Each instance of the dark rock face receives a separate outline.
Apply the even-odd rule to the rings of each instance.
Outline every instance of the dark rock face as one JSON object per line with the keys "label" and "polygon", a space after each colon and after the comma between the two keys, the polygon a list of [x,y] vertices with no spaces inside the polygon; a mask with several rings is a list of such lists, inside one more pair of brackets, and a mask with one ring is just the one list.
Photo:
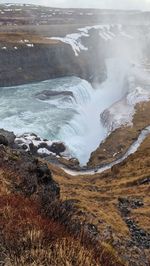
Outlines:
{"label": "dark rock face", "polygon": [[54,97],[61,96],[74,97],[73,92],[69,91],[61,91],[63,92],[59,91],[51,91],[45,90],[35,95],[36,97],[37,98],[41,100],[45,100],[50,99]]}
{"label": "dark rock face", "polygon": [[[33,145],[35,144],[31,143],[29,145],[30,151],[32,155],[36,155],[37,153],[37,147]],[[22,147],[25,145],[26,146],[26,144],[22,144],[24,145]],[[25,148],[25,150],[26,150],[26,149]]]}
{"label": "dark rock face", "polygon": [[58,184],[53,180],[51,171],[49,169],[47,165],[48,164],[38,163],[36,169],[35,167],[35,171],[37,178],[37,183],[39,188],[38,190],[42,197],[42,201],[43,200],[46,198],[50,199],[48,198],[54,199],[59,198],[60,192],[60,188]]}
{"label": "dark rock face", "polygon": [[84,43],[85,41],[88,48],[89,46],[89,51],[81,51],[80,56],[75,56],[74,52],[69,44],[66,44],[61,42],[57,42],[54,44],[37,44],[32,47],[20,46],[17,51],[12,48],[14,47],[9,47],[5,50],[0,49],[0,86],[9,86],[32,82],[45,80],[53,78],[68,76],[72,76],[74,75],[92,82],[96,80],[104,80],[106,76],[105,73],[104,52],[103,45],[99,52],[99,42],[85,38]]}
{"label": "dark rock face", "polygon": [[130,217],[130,214],[132,209],[136,209],[144,206],[143,200],[139,198],[125,198],[119,197],[121,198],[118,198],[119,205],[119,209],[121,213],[123,218],[129,229],[131,236],[131,245],[135,245],[139,247],[142,247],[148,249],[150,248],[150,234],[145,230],[139,227],[135,221]]}
{"label": "dark rock face", "polygon": [[136,246],[141,246],[147,249],[149,249],[150,247],[150,234],[143,229],[138,226],[132,219],[128,218],[126,218],[125,221],[127,225],[129,228],[132,238],[132,243],[138,245]]}
{"label": "dark rock face", "polygon": [[[46,140],[43,139],[34,134],[24,134],[19,137],[15,139],[15,148],[18,149],[25,150],[23,151],[29,152],[33,155],[38,156],[45,157],[49,156],[50,153],[53,153],[53,156],[58,156],[56,155],[62,156],[61,152],[62,153],[65,152],[67,147],[66,147],[64,143],[60,142],[53,142]],[[43,151],[40,151],[41,150]]]}
{"label": "dark rock face", "polygon": [[8,142],[7,138],[3,135],[0,135],[0,144],[3,144],[4,146],[8,146]]}
{"label": "dark rock face", "polygon": [[0,164],[4,166],[7,170],[11,169],[11,171],[15,173],[13,180],[14,184],[14,192],[16,193],[20,193],[27,197],[31,197],[37,198],[43,200],[47,200],[51,203],[54,199],[58,199],[60,195],[60,190],[59,186],[53,179],[52,174],[46,163],[43,163],[36,159],[30,154],[28,154],[24,152],[13,150],[7,147],[1,146],[0,149]]}
{"label": "dark rock face", "polygon": [[[25,150],[28,146],[24,143],[21,151],[14,149],[11,150],[10,148],[18,148],[16,144],[15,145],[15,140],[16,136],[11,132],[6,131],[0,128],[0,144],[2,144],[0,147],[0,164],[6,164],[6,168],[11,167],[15,174],[20,176],[19,181],[16,180],[15,190],[17,192],[25,194],[25,196],[37,195],[39,197],[43,200],[45,199],[52,200],[59,197],[60,191],[59,185],[52,179],[52,174],[47,165],[34,158],[32,155],[24,152],[23,149]],[[29,148],[32,150],[32,154],[36,154],[36,147],[33,146]],[[36,139],[37,135],[32,134]],[[32,146],[32,143],[28,144]],[[7,145],[9,147],[3,147]]]}
{"label": "dark rock face", "polygon": [[65,145],[62,143],[55,143],[55,142],[51,145],[50,150],[57,155],[60,155],[60,153],[63,153],[66,149]]}
{"label": "dark rock face", "polygon": [[14,144],[15,136],[13,132],[5,131],[7,130],[0,129],[0,144],[3,144],[5,146],[13,146]]}

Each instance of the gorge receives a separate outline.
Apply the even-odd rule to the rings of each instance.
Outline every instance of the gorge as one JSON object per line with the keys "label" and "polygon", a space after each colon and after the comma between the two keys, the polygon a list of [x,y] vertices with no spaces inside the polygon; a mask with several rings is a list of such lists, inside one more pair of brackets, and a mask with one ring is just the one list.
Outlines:
{"label": "gorge", "polygon": [[[3,102],[0,109],[1,115],[1,127],[13,131],[17,134],[30,133],[34,133],[44,138],[61,141],[67,146],[72,157],[77,158],[82,166],[88,162],[91,154],[106,137],[109,134],[118,127],[132,123],[132,117],[134,113],[134,106],[139,102],[149,100],[150,96],[149,81],[149,64],[147,61],[147,54],[146,50],[150,40],[150,36],[148,30],[148,25],[143,25],[144,33],[144,38],[139,25],[122,26],[121,24],[103,24],[76,29],[80,33],[73,33],[60,38],[58,37],[45,38],[59,43],[51,49],[57,49],[57,45],[63,45],[65,47],[54,57],[52,51],[45,50],[48,57],[53,57],[55,61],[55,67],[49,66],[53,61],[47,57],[48,63],[47,69],[51,71],[55,71],[56,75],[61,76],[57,68],[57,64],[63,63],[63,73],[69,77],[59,78],[42,82],[10,87],[1,87],[1,95]],[[20,73],[31,70],[33,61],[37,67],[39,54],[39,48],[34,43],[33,47],[28,45],[29,40],[24,40],[24,48],[19,46],[11,47],[2,47],[1,52],[5,59],[1,68],[8,67],[6,63],[7,58],[6,53],[10,58],[9,62],[9,68],[13,63],[13,69],[6,73],[12,73],[17,84],[18,80],[17,68],[21,62],[23,68]],[[113,112],[110,108],[110,114],[109,119],[102,113],[118,101],[120,101],[120,116],[117,113],[119,107],[114,107]],[[76,72],[73,61],[75,60],[82,78],[86,78],[88,81],[75,77]],[[81,72],[82,62],[82,57],[85,57],[86,67]],[[72,56],[65,54],[64,48],[68,51],[72,53]],[[72,72],[72,74],[65,70],[66,65]],[[97,40],[94,45],[90,44],[93,39]],[[69,59],[72,66],[67,63],[65,58]],[[43,67],[40,60],[38,70]],[[44,56],[43,61],[45,70],[46,65]],[[122,98],[128,103],[121,103]],[[31,59],[36,52],[35,60]],[[93,58],[93,53],[99,59]],[[33,66],[32,72],[36,73]],[[6,82],[2,78],[0,82]],[[13,85],[13,79],[11,76],[11,81]],[[89,69],[86,74],[87,66]],[[17,79],[14,77],[17,73]],[[112,127],[108,124],[114,124]],[[30,55],[31,50],[32,57]]]}
{"label": "gorge", "polygon": [[30,266],[34,265],[47,266],[148,266],[150,245],[149,224],[150,199],[149,194],[150,170],[150,11],[68,8],[60,8],[23,4],[0,4],[0,164],[0,176],[1,186],[0,203],[2,207],[2,262],[4,266]]}

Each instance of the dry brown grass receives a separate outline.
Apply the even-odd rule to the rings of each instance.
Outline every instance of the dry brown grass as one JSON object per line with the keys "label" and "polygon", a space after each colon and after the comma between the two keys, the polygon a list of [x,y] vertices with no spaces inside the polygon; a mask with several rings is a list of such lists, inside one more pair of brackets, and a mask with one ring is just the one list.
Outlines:
{"label": "dry brown grass", "polygon": [[[1,218],[0,222],[1,238],[1,264],[7,266],[20,266],[36,265],[43,266],[47,265],[58,266],[102,266],[121,266],[123,265],[114,250],[109,244],[98,242],[87,235],[85,231],[80,230],[78,234],[73,230],[70,230],[74,222],[71,218],[74,214],[74,209],[64,208],[64,201],[57,199],[56,201],[50,202],[48,197],[46,202],[36,195],[30,195],[24,194],[22,190],[17,190],[19,183],[25,188],[26,183],[22,182],[24,177],[27,173],[22,167],[20,170],[20,164],[23,168],[22,160],[26,161],[27,159],[23,157],[18,157],[14,159],[15,154],[9,149],[2,149],[0,156],[0,173],[1,181],[0,208]],[[28,171],[31,171],[32,165],[27,160],[27,165]]]}
{"label": "dry brown grass", "polygon": [[[17,32],[19,33],[6,32],[8,33],[2,32],[0,32],[0,41],[2,44],[13,45],[15,44],[19,46],[24,45],[19,41],[28,40],[30,41],[27,43],[40,44],[47,44],[55,45],[60,42],[56,40],[52,40],[48,39],[45,37],[40,36],[34,33],[34,34],[25,33]],[[26,44],[25,41],[24,44]]]}
{"label": "dry brown grass", "polygon": [[98,265],[95,260],[93,251],[87,249],[82,245],[78,239],[75,239],[69,235],[63,226],[58,223],[44,217],[42,218],[39,212],[37,204],[33,201],[29,199],[25,198],[21,196],[11,194],[6,196],[1,197],[1,210],[2,218],[0,223],[2,236],[1,240],[2,248],[2,260],[4,263],[4,265],[51,265],[93,265]]}
{"label": "dry brown grass", "polygon": [[[141,130],[150,125],[150,100],[149,102],[145,102],[137,104],[136,109],[136,111],[133,120],[133,126],[124,126],[117,129],[113,132],[107,137],[105,142],[100,145],[91,155],[90,161],[89,161],[88,165],[91,167],[114,161],[127,151],[130,146],[138,136]],[[115,156],[113,155],[116,154]]]}
{"label": "dry brown grass", "polygon": [[[148,191],[149,189],[148,184],[142,184],[141,181],[150,176],[150,137],[147,137],[138,151],[123,162],[110,170],[103,173],[92,176],[78,176],[74,177],[70,176],[60,169],[53,165],[49,164],[51,170],[54,178],[60,185],[61,189],[61,199],[53,202],[49,204],[49,198],[43,201],[35,195],[27,196],[14,190],[14,186],[18,185],[28,172],[20,172],[21,159],[8,149],[4,150],[1,159],[0,171],[1,183],[1,214],[2,212],[1,226],[3,250],[2,255],[2,260],[5,261],[5,265],[9,265],[8,261],[13,265],[94,265],[101,265],[106,266],[115,265],[127,265],[120,262],[120,257],[124,257],[127,252],[132,257],[132,248],[127,250],[126,245],[131,239],[130,233],[118,207],[118,198],[123,197],[143,199],[144,205],[140,208],[130,210],[130,218],[135,220],[142,229],[149,230],[149,225],[150,201]],[[98,230],[100,239],[95,242],[85,235],[85,231],[81,231],[78,235],[71,230],[74,221],[79,221],[83,224],[94,224]],[[64,206],[64,202],[71,199],[75,202],[72,208]],[[74,261],[75,258],[77,264]]]}
{"label": "dry brown grass", "polygon": [[[123,197],[138,198],[143,200],[145,206],[135,209],[131,209],[129,217],[137,222],[140,227],[146,230],[149,230],[150,218],[149,214],[150,212],[150,205],[149,188],[148,184],[141,184],[142,180],[150,176],[150,137],[147,137],[138,151],[123,162],[110,170],[100,174],[96,174],[93,176],[80,176],[72,177],[53,166],[54,179],[59,182],[62,191],[61,195],[63,199],[70,198],[79,199],[78,208],[82,210],[80,218],[81,220],[86,217],[92,223],[96,224],[101,233],[101,237],[113,245],[118,241],[120,244],[117,249],[123,255],[128,251],[124,248],[123,248],[130,239],[130,233],[125,221],[124,221],[118,208],[118,198]],[[122,245],[122,250],[120,246],[120,245]]]}

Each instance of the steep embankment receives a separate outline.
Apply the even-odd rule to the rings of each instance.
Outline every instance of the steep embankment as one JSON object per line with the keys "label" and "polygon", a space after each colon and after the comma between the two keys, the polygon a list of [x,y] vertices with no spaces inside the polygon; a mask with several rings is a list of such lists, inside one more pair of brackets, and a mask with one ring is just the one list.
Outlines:
{"label": "steep embankment", "polygon": [[133,117],[132,124],[133,125],[125,125],[116,129],[108,136],[104,142],[100,144],[99,148],[91,154],[91,157],[88,164],[89,167],[95,167],[99,165],[103,165],[103,164],[112,162],[119,158],[127,151],[130,146],[137,138],[141,131],[141,130],[150,125],[150,102],[144,102],[136,105],[135,113]]}
{"label": "steep embankment", "polygon": [[[0,142],[6,146],[0,145],[0,168],[1,190],[0,197],[2,218],[1,225],[2,260],[6,264],[15,265],[29,265],[33,262],[48,265],[51,263],[57,266],[64,262],[69,261],[70,265],[73,265],[73,257],[76,256],[76,265],[115,265],[131,265],[144,266],[148,265],[148,248],[150,247],[149,224],[149,208],[150,204],[148,195],[150,168],[150,136],[146,138],[136,153],[132,155],[121,163],[115,166],[101,174],[78,176],[73,178],[57,167],[49,163],[49,168],[45,163],[29,154],[22,151],[9,149],[6,145],[14,146],[14,141],[15,137],[12,133],[1,131]],[[84,238],[79,240],[74,240],[73,235],[80,234],[82,231]],[[119,256],[123,262],[117,257],[116,252],[121,255]],[[68,248],[72,247],[68,255]],[[48,250],[52,250],[50,254]]]}
{"label": "steep embankment", "polygon": [[[2,264],[15,266],[22,265],[49,265],[60,266],[64,265],[117,266],[125,265],[145,266],[149,265],[149,255],[148,250],[150,246],[149,223],[150,201],[148,196],[150,179],[150,136],[146,138],[136,153],[130,156],[121,163],[102,173],[80,176],[78,175],[74,178],[55,165],[51,164],[46,165],[44,161],[20,150],[13,150],[7,146],[14,146],[14,135],[8,133],[6,138],[2,131],[0,138],[0,158],[1,197],[0,201],[1,207],[1,241],[2,245],[1,260]],[[55,38],[49,39],[54,36],[41,33],[37,34],[38,23],[49,23],[48,14],[38,22],[38,13],[36,8],[37,17],[31,11],[30,23],[37,26],[35,31],[29,27],[24,28],[24,33],[9,33],[8,26],[6,35],[3,31],[0,37],[0,86],[19,84],[61,76],[76,75],[92,82],[96,80],[101,81],[105,78],[105,67],[104,60],[107,52],[111,57],[113,50],[112,43],[116,47],[116,37],[122,40],[118,50],[122,52],[123,44],[126,39],[129,47],[134,37],[133,31],[141,41],[142,37],[137,34],[136,27],[127,26],[123,27],[119,24],[114,27],[110,21],[104,25],[102,21],[96,28],[86,28],[88,19],[77,35],[55,34]],[[94,167],[117,158],[122,155],[137,137],[143,128],[149,125],[149,103],[143,103],[137,106],[137,111],[133,120],[133,127],[125,127],[115,130],[92,157],[90,164]],[[12,23],[11,14],[19,11],[4,7],[1,23]],[[24,12],[21,8],[21,14],[18,20],[14,18],[14,23],[27,23],[29,16],[23,18]],[[149,28],[139,26],[143,36],[148,36]],[[112,21],[116,23],[121,15],[113,16]],[[144,14],[143,23],[148,23],[149,17]],[[68,33],[77,33],[77,26]],[[135,21],[132,17],[131,24],[135,25]],[[139,43],[135,38],[134,45]],[[64,22],[67,14],[63,14]],[[141,17],[138,11],[136,16]],[[58,13],[56,22],[60,17]],[[123,21],[128,21],[125,16]],[[70,21],[67,16],[67,24]]]}
{"label": "steep embankment", "polygon": [[[119,24],[117,18],[116,21],[113,25],[112,22],[107,23],[102,21],[98,24],[86,21],[86,24],[81,24],[79,20],[76,24],[65,26],[58,25],[54,27],[54,25],[33,26],[29,25],[23,28],[10,27],[0,28],[0,86],[8,86],[59,77],[70,76],[78,76],[91,82],[91,83],[96,82],[100,83],[105,80],[107,75],[105,67],[105,59],[116,54],[119,55],[118,49],[121,45],[126,55],[129,45],[133,46],[134,54],[138,48],[137,41],[145,38],[145,42],[146,44],[149,37],[149,33],[147,25],[142,25],[141,27],[135,23],[135,25],[130,25]],[[146,54],[147,51],[147,46],[143,48]],[[142,49],[143,44],[139,43]]]}
{"label": "steep embankment", "polygon": [[91,82],[96,80],[100,81],[104,80],[105,76],[104,50],[99,51],[97,36],[95,35],[94,39],[89,38],[85,38],[85,43],[88,48],[89,46],[89,51],[81,51],[80,56],[76,56],[71,46],[58,40],[52,40],[45,37],[41,37],[37,35],[20,34],[9,33],[5,34],[1,33],[0,36],[0,86],[9,86],[37,81],[44,80],[52,78],[68,76],[78,76]]}
{"label": "steep embankment", "polygon": [[[77,205],[78,200],[69,199],[64,201],[61,197],[59,185],[54,181],[52,173],[45,163],[27,153],[21,151],[13,150],[6,146],[0,145],[0,199],[1,221],[0,220],[1,236],[1,263],[4,265],[11,265],[15,266],[22,265],[47,265],[62,266],[67,264],[78,266],[78,265],[97,266],[101,265],[114,266],[123,266],[118,255],[110,245],[99,241],[99,234],[95,226],[88,222],[90,221],[85,219],[83,224],[79,219],[80,210]],[[7,132],[7,137],[2,135],[0,143],[8,141],[5,145],[12,144],[14,138],[13,134]]]}
{"label": "steep embankment", "polygon": [[147,137],[137,152],[118,165],[114,166],[109,170],[101,174],[96,174],[93,176],[77,176],[74,178],[53,166],[52,167],[55,179],[59,182],[61,189],[63,198],[70,198],[78,200],[78,206],[81,210],[79,218],[84,220],[84,217],[96,225],[102,240],[106,240],[114,246],[119,252],[122,258],[126,261],[126,265],[132,265],[143,266],[149,264],[149,255],[148,250],[150,246],[149,223],[149,219],[150,203],[148,194],[150,181],[150,137]]}
{"label": "steep embankment", "polygon": [[[101,174],[96,174],[92,176],[77,176],[73,178],[54,165],[49,164],[48,167],[45,163],[29,154],[18,150],[14,150],[2,145],[0,147],[0,168],[1,190],[0,196],[2,220],[0,224],[2,233],[1,238],[2,247],[1,260],[6,266],[9,262],[12,265],[31,265],[32,262],[47,265],[51,264],[58,266],[69,261],[70,265],[106,265],[115,266],[128,265],[147,266],[149,257],[148,250],[150,246],[149,225],[149,209],[150,203],[148,195],[150,168],[150,137],[148,136],[142,144],[136,153],[132,155],[120,164]],[[0,142],[13,147],[14,138],[14,134],[2,131]],[[83,238],[78,237],[79,240],[75,240],[73,235],[80,235],[82,231]],[[76,262],[74,264],[73,259],[76,255]],[[68,247],[70,251],[68,254]]]}

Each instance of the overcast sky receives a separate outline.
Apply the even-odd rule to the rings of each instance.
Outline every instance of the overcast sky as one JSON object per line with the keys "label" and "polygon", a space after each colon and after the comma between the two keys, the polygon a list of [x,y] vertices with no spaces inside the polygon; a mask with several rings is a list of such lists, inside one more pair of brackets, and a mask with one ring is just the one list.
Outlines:
{"label": "overcast sky", "polygon": [[93,8],[91,7],[98,8],[106,8],[129,9],[135,9],[146,10],[150,10],[150,0],[0,0],[0,3],[22,3],[35,4],[39,4],[48,6],[63,7],[74,7]]}

